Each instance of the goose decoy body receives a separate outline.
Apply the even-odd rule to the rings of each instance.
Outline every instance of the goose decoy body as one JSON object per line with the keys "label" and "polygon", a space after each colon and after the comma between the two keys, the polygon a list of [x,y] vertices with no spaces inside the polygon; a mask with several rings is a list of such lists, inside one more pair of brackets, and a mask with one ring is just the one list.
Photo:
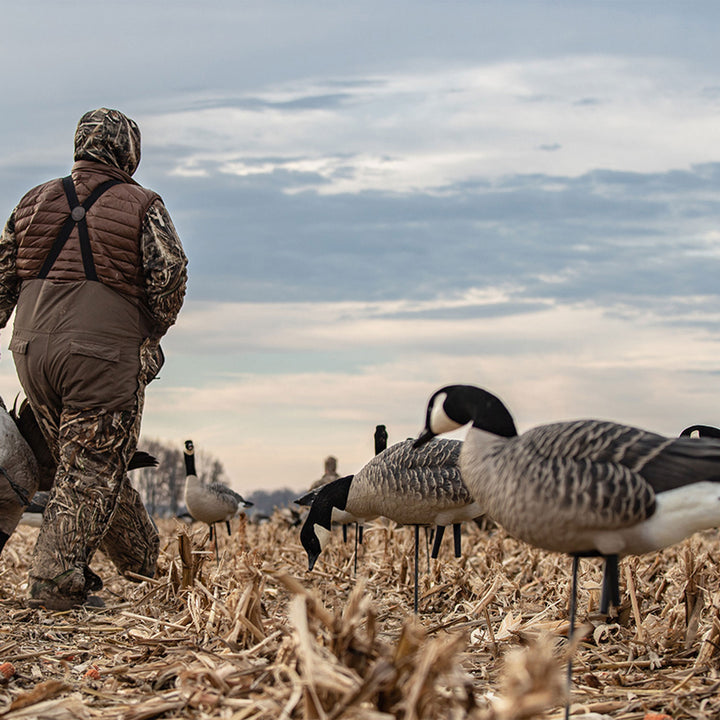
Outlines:
{"label": "goose decoy body", "polygon": [[[184,499],[187,510],[195,520],[208,524],[210,531],[210,539],[213,539],[215,523],[222,522],[226,524],[228,535],[231,535],[230,524],[230,519],[235,516],[241,507],[251,507],[253,503],[245,500],[241,495],[222,483],[214,482],[204,485],[197,476],[195,464],[194,445],[192,440],[185,441],[184,456],[186,471],[186,479],[184,491]],[[217,553],[217,536],[216,539],[216,555]]]}
{"label": "goose decoy body", "polygon": [[326,485],[318,491],[301,531],[301,541],[307,553],[311,571],[329,538],[333,508],[343,510],[366,522],[382,515],[402,525],[415,525],[415,607],[417,610],[417,561],[418,547],[417,530],[420,525],[432,525],[443,526],[472,519],[482,513],[461,480],[458,464],[461,442],[456,440],[438,440],[427,445],[418,453],[413,448],[413,440],[409,439],[391,446],[375,456],[356,474],[343,477]]}
{"label": "goose decoy body", "polygon": [[[543,425],[518,435],[512,416],[500,399],[483,389],[467,385],[452,385],[434,392],[427,405],[425,428],[414,444],[419,448],[435,436],[470,424],[460,457],[461,474],[470,491],[489,516],[516,537],[538,547],[570,554],[573,558],[569,637],[574,631],[578,557],[600,556],[606,559],[600,612],[607,613],[609,604],[619,605],[618,556],[648,553],[679,542],[695,532],[720,525],[720,441],[708,438],[669,438],[631,426],[600,420],[581,420]],[[571,679],[572,664],[568,660],[568,685]]]}

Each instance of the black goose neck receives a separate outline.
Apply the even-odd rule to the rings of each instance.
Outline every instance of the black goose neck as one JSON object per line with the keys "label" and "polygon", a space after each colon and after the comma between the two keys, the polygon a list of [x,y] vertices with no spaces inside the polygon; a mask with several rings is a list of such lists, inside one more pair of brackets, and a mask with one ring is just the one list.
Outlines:
{"label": "black goose neck", "polygon": [[186,475],[196,475],[196,471],[195,464],[194,455],[186,452],[184,454],[185,465],[186,471]]}
{"label": "black goose neck", "polygon": [[346,476],[331,482],[320,488],[314,501],[313,501],[309,517],[312,516],[314,522],[324,527],[329,530],[331,526],[332,512],[333,507],[341,510],[345,510],[350,487],[353,476]]}

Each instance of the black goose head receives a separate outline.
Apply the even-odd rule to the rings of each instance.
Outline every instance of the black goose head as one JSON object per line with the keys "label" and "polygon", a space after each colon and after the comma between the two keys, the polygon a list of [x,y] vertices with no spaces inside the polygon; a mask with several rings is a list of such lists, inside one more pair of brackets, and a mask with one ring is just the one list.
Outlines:
{"label": "black goose head", "polygon": [[330,536],[332,519],[332,510],[335,506],[343,511],[346,507],[348,495],[353,476],[349,475],[331,482],[319,489],[313,501],[300,533],[301,542],[308,556],[309,570],[312,570],[323,548]]}
{"label": "black goose head", "polygon": [[484,389],[468,385],[450,385],[440,389],[433,394],[428,402],[424,429],[414,443],[414,447],[419,447],[437,435],[458,429],[471,421],[474,427],[504,437],[515,437],[517,433],[513,420],[508,410],[498,398]]}

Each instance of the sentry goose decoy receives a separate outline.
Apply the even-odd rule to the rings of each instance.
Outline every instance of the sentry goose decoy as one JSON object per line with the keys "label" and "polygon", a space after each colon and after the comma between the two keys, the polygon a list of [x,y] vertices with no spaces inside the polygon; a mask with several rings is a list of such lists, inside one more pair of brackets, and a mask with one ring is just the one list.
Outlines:
{"label": "sentry goose decoy", "polygon": [[459,463],[464,481],[481,508],[512,535],[538,547],[573,555],[573,588],[570,623],[572,629],[574,622],[578,557],[601,556],[606,562],[600,611],[607,613],[609,602],[619,606],[618,557],[654,551],[676,543],[697,531],[720,525],[720,441],[706,438],[669,438],[637,428],[606,421],[582,420],[544,425],[518,435],[512,417],[502,402],[488,391],[467,384],[442,387],[432,395],[427,406],[425,428],[415,443],[418,448],[437,435],[472,423],[464,442]]}
{"label": "sentry goose decoy", "polygon": [[222,483],[214,482],[204,485],[198,477],[196,471],[193,441],[189,440],[185,442],[184,456],[186,469],[186,480],[184,492],[184,499],[187,510],[194,519],[208,524],[210,531],[209,539],[215,539],[216,560],[219,564],[218,543],[217,533],[214,529],[215,523],[225,522],[228,534],[231,535],[230,519],[236,515],[240,507],[251,507],[253,503],[245,500],[242,496]]}
{"label": "sentry goose decoy", "polygon": [[461,442],[456,440],[439,440],[428,444],[419,452],[413,450],[413,440],[409,439],[391,446],[371,459],[358,473],[341,478],[320,489],[312,505],[301,531],[301,540],[308,556],[311,571],[329,537],[333,508],[348,511],[365,521],[384,516],[400,524],[415,526],[415,585],[414,606],[417,613],[418,597],[418,529],[420,525],[435,525],[442,526],[471,519],[482,513],[461,480],[458,464]]}

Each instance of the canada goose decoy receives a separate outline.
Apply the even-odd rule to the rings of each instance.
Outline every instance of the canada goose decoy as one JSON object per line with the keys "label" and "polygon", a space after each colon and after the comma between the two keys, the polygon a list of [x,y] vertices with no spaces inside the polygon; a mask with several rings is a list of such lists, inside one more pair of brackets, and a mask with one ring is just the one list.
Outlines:
{"label": "canada goose decoy", "polygon": [[465,484],[485,512],[514,536],[540,548],[573,555],[573,583],[570,624],[572,632],[574,625],[578,557],[599,556],[605,559],[601,612],[607,613],[609,603],[619,605],[618,556],[644,554],[679,542],[696,531],[720,525],[720,442],[705,438],[669,438],[634,427],[598,420],[581,420],[540,426],[519,435],[509,411],[498,398],[487,391],[467,384],[443,387],[432,395],[427,406],[425,428],[414,444],[418,448],[435,436],[472,423],[464,442],[459,463]]}
{"label": "canada goose decoy", "polygon": [[216,560],[219,564],[218,543],[217,533],[214,529],[215,523],[225,522],[228,534],[231,535],[230,519],[236,515],[240,507],[251,507],[253,503],[245,500],[242,496],[222,483],[214,482],[204,485],[197,476],[195,464],[194,445],[192,440],[185,441],[184,457],[186,469],[186,479],[184,493],[184,499],[187,510],[195,520],[208,524],[210,540],[215,539]]}
{"label": "canada goose decoy", "polygon": [[400,524],[415,526],[415,583],[414,606],[416,613],[418,604],[418,529],[420,525],[435,525],[442,526],[474,518],[482,513],[461,480],[458,463],[461,442],[456,440],[440,440],[430,443],[419,452],[413,450],[413,440],[409,439],[391,446],[371,459],[358,473],[341,478],[320,489],[312,505],[301,531],[301,540],[308,556],[311,571],[329,537],[333,508],[347,511],[366,522],[382,515]]}

